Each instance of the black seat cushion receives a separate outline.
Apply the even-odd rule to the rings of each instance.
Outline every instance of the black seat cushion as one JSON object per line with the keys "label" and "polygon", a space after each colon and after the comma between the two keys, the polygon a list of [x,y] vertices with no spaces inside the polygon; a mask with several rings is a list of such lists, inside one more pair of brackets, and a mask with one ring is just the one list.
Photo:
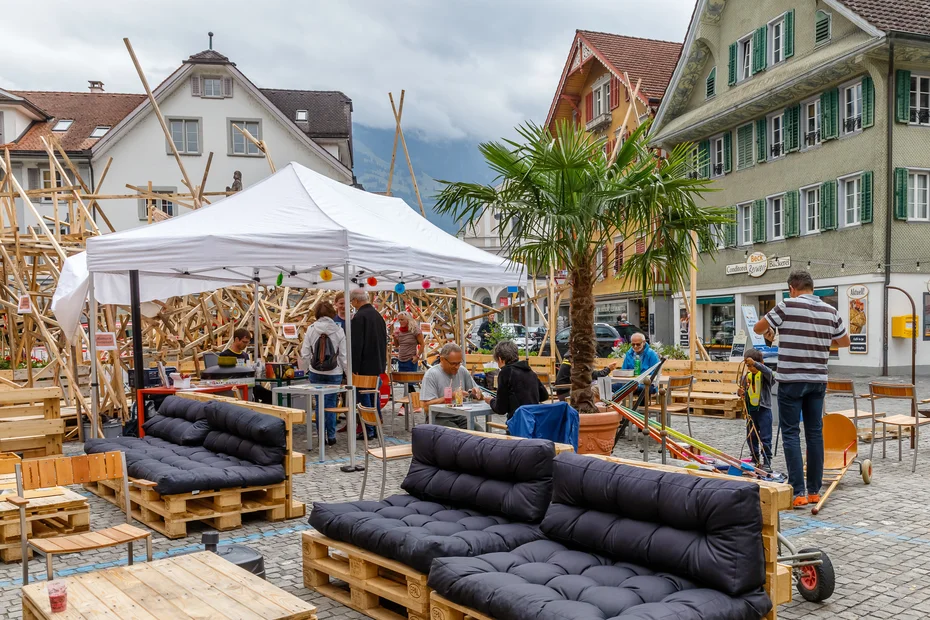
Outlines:
{"label": "black seat cushion", "polygon": [[145,434],[160,438],[175,444],[185,446],[197,446],[202,445],[210,429],[206,417],[206,403],[178,397],[173,395],[165,398],[158,410],[158,414],[146,420],[143,425]]}
{"label": "black seat cushion", "polygon": [[314,503],[309,522],[316,529],[328,537],[355,545],[377,554],[400,562],[424,573],[429,572],[432,559],[453,556],[471,556],[514,549],[525,543],[544,538],[536,525],[510,522],[501,516],[491,516],[472,509],[458,508],[401,494],[389,497],[382,501],[363,501],[348,503]]}
{"label": "black seat cushion", "polygon": [[223,402],[210,402],[205,407],[206,417],[210,430],[203,442],[204,447],[214,452],[228,455],[254,463],[269,466],[283,463],[286,445],[286,426],[284,420],[271,415],[260,413],[239,405]]}
{"label": "black seat cushion", "polygon": [[555,482],[552,503],[540,527],[546,536],[569,546],[602,553],[616,560],[629,562],[670,573],[733,596],[760,589],[765,583],[765,574],[760,497],[758,485],[737,480],[698,477],[613,463],[564,452],[555,459]]}
{"label": "black seat cushion", "polygon": [[475,557],[449,557],[435,560],[429,573],[428,585],[445,598],[499,620],[707,620],[757,620],[770,611],[771,603],[762,589],[736,597],[701,586],[679,576],[608,558],[601,555],[570,549],[555,541],[541,540],[524,545],[511,552],[494,553]]}
{"label": "black seat cushion", "polygon": [[544,516],[552,495],[552,472],[555,451],[553,442],[539,439],[512,440],[483,437],[436,425],[418,425],[412,432],[413,459],[402,487],[409,494],[424,500],[455,505],[505,517],[509,520],[536,523]]}
{"label": "black seat cushion", "polygon": [[164,495],[238,487],[262,486],[274,484],[284,481],[285,473],[282,461],[272,465],[260,465],[225,454],[218,454],[200,446],[180,446],[157,437],[147,436],[143,438],[124,437],[111,439],[92,439],[85,442],[85,451],[89,454],[119,450],[125,453],[129,477],[149,480],[156,483],[155,490]]}

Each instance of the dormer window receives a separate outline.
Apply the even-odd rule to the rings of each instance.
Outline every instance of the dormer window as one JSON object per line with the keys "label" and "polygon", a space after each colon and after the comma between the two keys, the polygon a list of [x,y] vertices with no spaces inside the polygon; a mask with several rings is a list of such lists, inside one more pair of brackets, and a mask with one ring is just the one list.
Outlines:
{"label": "dormer window", "polygon": [[104,136],[110,128],[110,126],[98,126],[90,133],[90,138],[100,138]]}
{"label": "dormer window", "polygon": [[295,120],[304,122],[308,121],[308,111],[306,110],[297,110]]}
{"label": "dormer window", "polygon": [[65,132],[69,130],[74,121],[71,119],[64,119],[56,122],[52,129],[53,132]]}

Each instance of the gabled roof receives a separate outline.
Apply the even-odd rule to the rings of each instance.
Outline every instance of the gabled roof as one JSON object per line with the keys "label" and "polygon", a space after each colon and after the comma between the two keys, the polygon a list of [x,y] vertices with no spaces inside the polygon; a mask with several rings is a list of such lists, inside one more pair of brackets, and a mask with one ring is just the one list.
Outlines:
{"label": "gabled roof", "polygon": [[340,91],[318,91],[260,88],[261,92],[292,121],[295,121],[297,110],[306,110],[308,114],[308,122],[298,122],[297,126],[311,137],[347,138],[351,136],[351,99]]}
{"label": "gabled roof", "polygon": [[235,65],[226,56],[214,50],[210,49],[193,54],[187,59],[183,61],[183,64],[214,64]]}
{"label": "gabled roof", "polygon": [[926,36],[930,36],[930,0],[835,0],[845,6],[867,22],[879,30],[886,32],[895,32],[908,33]]}
{"label": "gabled roof", "polygon": [[[64,149],[71,152],[88,150],[99,138],[90,138],[91,132],[98,126],[115,126],[140,103],[145,99],[145,95],[113,93],[20,91],[12,91],[13,96],[21,97],[37,108],[45,112],[50,118],[46,120],[34,122],[20,138],[11,143],[11,150],[45,152],[40,138],[55,136],[59,138]],[[74,121],[66,132],[51,132],[57,121],[66,119]]]}

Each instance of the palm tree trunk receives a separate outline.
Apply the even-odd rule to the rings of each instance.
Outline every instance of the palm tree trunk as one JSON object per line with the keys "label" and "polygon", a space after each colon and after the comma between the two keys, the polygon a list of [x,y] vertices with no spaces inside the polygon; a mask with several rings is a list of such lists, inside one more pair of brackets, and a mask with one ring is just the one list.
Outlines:
{"label": "palm tree trunk", "polygon": [[570,311],[571,320],[570,351],[572,360],[571,381],[571,403],[581,413],[591,413],[597,411],[591,384],[596,354],[596,342],[594,330],[594,302],[593,289],[595,277],[594,270],[594,263],[588,259],[578,259],[571,271],[572,281],[572,293]]}

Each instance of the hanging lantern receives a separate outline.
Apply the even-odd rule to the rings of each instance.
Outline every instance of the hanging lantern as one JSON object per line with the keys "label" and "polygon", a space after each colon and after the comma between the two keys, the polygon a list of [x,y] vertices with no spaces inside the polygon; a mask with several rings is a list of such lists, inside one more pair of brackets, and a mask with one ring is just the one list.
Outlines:
{"label": "hanging lantern", "polygon": [[279,273],[276,280],[276,286],[281,286],[283,283],[284,277],[283,273]]}
{"label": "hanging lantern", "polygon": [[378,282],[377,278],[373,277],[375,276],[371,276],[367,278],[367,283],[370,287],[374,287],[377,286]]}
{"label": "hanging lantern", "polygon": [[394,290],[395,292],[399,294],[403,294],[405,292],[406,288],[404,282],[400,282],[395,285]]}
{"label": "hanging lantern", "polygon": [[423,280],[422,284],[422,288],[425,290],[427,290],[431,288],[431,284],[429,280]]}
{"label": "hanging lantern", "polygon": [[320,279],[325,282],[331,281],[333,278],[333,273],[327,268],[325,268],[320,271]]}

